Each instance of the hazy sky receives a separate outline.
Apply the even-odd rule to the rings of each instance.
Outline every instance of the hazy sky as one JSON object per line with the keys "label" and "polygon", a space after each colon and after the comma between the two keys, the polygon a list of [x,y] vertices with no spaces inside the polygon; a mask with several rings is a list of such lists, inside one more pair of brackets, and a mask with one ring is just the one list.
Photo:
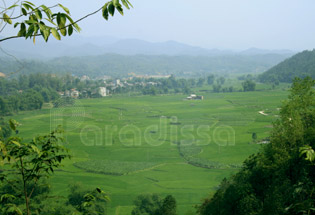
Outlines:
{"label": "hazy sky", "polygon": [[[159,42],[171,40],[208,48],[233,49],[246,49],[252,47],[271,49],[289,49],[298,50],[315,48],[315,27],[314,23],[315,19],[315,0],[130,0],[134,7],[134,9],[127,11],[123,17],[118,13],[108,22],[103,19],[100,13],[80,23],[82,29],[81,36],[110,36],[122,38],[135,38],[155,42]],[[71,9],[73,18],[78,18],[102,6],[107,1],[65,0],[60,2]],[[49,0],[42,1],[36,0],[32,2],[50,4],[57,1]],[[6,34],[13,33],[8,31]]]}

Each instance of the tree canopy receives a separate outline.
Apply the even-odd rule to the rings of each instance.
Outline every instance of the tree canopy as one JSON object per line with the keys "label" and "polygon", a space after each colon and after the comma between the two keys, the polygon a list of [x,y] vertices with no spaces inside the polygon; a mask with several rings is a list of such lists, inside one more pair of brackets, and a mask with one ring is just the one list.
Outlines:
{"label": "tree canopy", "polygon": [[21,1],[19,0],[12,4],[7,5],[6,1],[3,1],[3,6],[0,11],[0,21],[5,24],[0,27],[0,34],[7,25],[20,29],[17,34],[4,38],[0,39],[0,42],[10,39],[18,38],[22,37],[26,39],[32,39],[35,44],[36,36],[42,36],[46,42],[52,34],[57,40],[61,40],[61,36],[71,36],[74,31],[80,32],[80,28],[78,22],[101,11],[104,19],[108,20],[110,16],[114,16],[116,10],[122,15],[124,14],[123,10],[123,6],[128,9],[132,6],[129,0],[112,0],[107,2],[101,7],[91,13],[87,14],[76,20],[71,17],[70,10],[66,7],[59,3],[55,5],[50,6],[43,4],[38,6],[29,1]]}
{"label": "tree canopy", "polygon": [[315,81],[310,78],[294,80],[289,98],[283,105],[280,114],[281,117],[274,123],[274,127],[271,133],[270,142],[258,153],[250,157],[245,161],[241,170],[229,179],[224,179],[219,188],[212,198],[206,199],[199,208],[199,214],[203,215],[258,214],[256,215],[271,214],[275,215],[292,214],[314,214],[315,209],[315,198],[314,194],[315,188],[315,166],[313,162],[314,158],[315,138]]}

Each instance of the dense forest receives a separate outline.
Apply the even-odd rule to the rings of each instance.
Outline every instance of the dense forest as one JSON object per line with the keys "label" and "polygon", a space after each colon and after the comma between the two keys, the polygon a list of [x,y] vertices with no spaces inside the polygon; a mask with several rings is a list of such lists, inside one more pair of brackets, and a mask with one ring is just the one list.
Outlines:
{"label": "dense forest", "polygon": [[262,82],[277,82],[277,81],[289,83],[296,77],[305,78],[303,77],[309,76],[313,78],[315,78],[315,50],[309,51],[306,50],[291,57],[291,58],[287,59],[270,69],[259,76],[259,80]]}
{"label": "dense forest", "polygon": [[62,57],[46,61],[32,60],[23,60],[18,63],[12,59],[6,58],[0,58],[0,72],[9,75],[14,76],[19,70],[19,74],[27,74],[43,72],[47,73],[72,74],[78,76],[87,75],[93,78],[106,75],[114,77],[125,77],[130,73],[141,75],[147,74],[152,75],[162,74],[167,75],[173,74],[179,77],[189,77],[204,76],[205,74],[214,73],[222,74],[229,73],[256,73],[263,72],[287,58],[290,55],[284,55],[272,54],[249,56],[244,55],[218,56],[148,56],[142,55],[126,56],[114,54],[105,54],[107,55],[80,57]]}

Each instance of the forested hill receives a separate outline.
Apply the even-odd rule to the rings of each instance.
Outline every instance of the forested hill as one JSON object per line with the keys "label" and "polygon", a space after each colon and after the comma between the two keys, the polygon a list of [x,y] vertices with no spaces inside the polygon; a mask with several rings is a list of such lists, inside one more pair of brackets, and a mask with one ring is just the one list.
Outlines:
{"label": "forested hill", "polygon": [[141,55],[135,55],[131,56],[112,54],[104,54],[106,55],[81,57],[62,57],[51,60],[44,61],[34,60],[24,60],[19,63],[14,60],[8,58],[4,59],[0,59],[0,72],[7,74],[18,71],[21,74],[25,74],[41,72],[48,73],[70,73],[78,76],[87,75],[91,77],[98,77],[104,75],[109,75],[115,77],[125,76],[129,73],[157,75],[155,74],[173,74],[179,77],[194,77],[200,75],[204,75],[208,73],[260,73],[265,71],[291,55],[285,54],[273,54],[246,56],[242,55],[216,56],[175,56],[155,55],[151,56]]}
{"label": "forested hill", "polygon": [[260,81],[265,82],[274,82],[278,81],[283,82],[291,82],[295,77],[299,77],[304,78],[302,77],[310,76],[315,79],[315,49],[311,51],[304,51],[295,55],[290,58],[287,59],[275,66],[270,69],[264,73],[259,77]]}

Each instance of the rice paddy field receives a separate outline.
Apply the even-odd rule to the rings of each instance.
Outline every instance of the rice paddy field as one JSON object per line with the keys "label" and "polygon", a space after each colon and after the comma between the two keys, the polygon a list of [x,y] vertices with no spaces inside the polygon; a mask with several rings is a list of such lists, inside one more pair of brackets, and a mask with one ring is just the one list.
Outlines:
{"label": "rice paddy field", "polygon": [[178,206],[178,214],[189,214],[194,210],[194,205],[200,204],[202,200],[214,193],[221,180],[237,171],[247,157],[259,150],[262,144],[252,143],[252,133],[256,133],[258,137],[257,142],[267,137],[272,127],[272,122],[277,119],[281,102],[287,98],[288,92],[283,89],[250,92],[216,93],[199,92],[198,95],[204,95],[204,100],[184,100],[188,95],[138,96],[117,96],[94,99],[76,100],[76,104],[70,107],[46,108],[38,111],[22,112],[13,117],[22,124],[19,130],[20,134],[26,140],[37,134],[45,134],[58,125],[62,125],[65,131],[65,138],[73,159],[64,161],[64,166],[55,173],[51,180],[55,195],[67,196],[69,184],[79,182],[89,188],[100,187],[110,194],[109,214],[116,215],[130,215],[133,207],[133,201],[138,194],[145,193],[157,193],[163,196],[171,194],[176,198]]}

